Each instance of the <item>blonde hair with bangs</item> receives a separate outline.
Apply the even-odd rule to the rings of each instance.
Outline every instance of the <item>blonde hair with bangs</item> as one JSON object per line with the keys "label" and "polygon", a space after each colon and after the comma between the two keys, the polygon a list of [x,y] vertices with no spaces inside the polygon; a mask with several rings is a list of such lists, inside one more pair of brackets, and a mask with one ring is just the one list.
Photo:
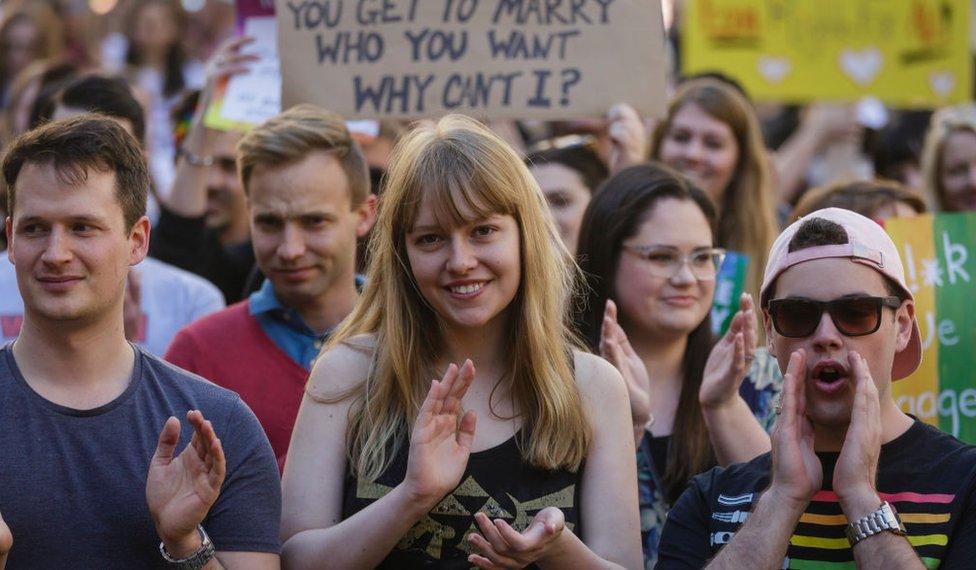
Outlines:
{"label": "blonde hair with bangs", "polygon": [[347,435],[350,465],[355,473],[372,481],[380,476],[409,439],[410,430],[430,385],[430,379],[441,376],[434,368],[443,343],[437,317],[417,288],[407,256],[406,237],[417,216],[424,196],[431,200],[438,223],[466,223],[463,212],[474,212],[476,217],[501,214],[514,216],[520,231],[521,280],[513,304],[503,380],[510,382],[513,402],[522,422],[518,444],[528,462],[543,469],[579,469],[592,438],[574,376],[572,350],[582,346],[571,330],[569,302],[580,271],[563,245],[547,211],[544,197],[517,153],[478,121],[459,115],[447,115],[435,125],[421,126],[406,135],[396,146],[388,171],[388,181],[369,245],[369,264],[366,285],[355,308],[330,339],[327,349],[363,334],[374,336],[373,360],[368,378],[354,389],[360,400],[352,409]]}
{"label": "blonde hair with bangs", "polygon": [[942,183],[942,162],[946,143],[950,136],[958,132],[968,132],[976,135],[976,107],[972,104],[963,104],[940,109],[934,113],[930,120],[928,129],[925,136],[921,158],[921,169],[926,199],[930,208],[936,212],[945,212],[949,210],[945,195],[945,189]]}

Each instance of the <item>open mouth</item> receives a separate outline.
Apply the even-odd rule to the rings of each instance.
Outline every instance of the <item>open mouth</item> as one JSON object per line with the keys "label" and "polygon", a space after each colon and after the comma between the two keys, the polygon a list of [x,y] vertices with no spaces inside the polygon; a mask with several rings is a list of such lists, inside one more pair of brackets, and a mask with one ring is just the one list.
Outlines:
{"label": "open mouth", "polygon": [[826,393],[834,393],[843,390],[848,384],[849,374],[845,368],[838,363],[832,362],[818,364],[813,370],[811,376],[814,381],[817,388]]}

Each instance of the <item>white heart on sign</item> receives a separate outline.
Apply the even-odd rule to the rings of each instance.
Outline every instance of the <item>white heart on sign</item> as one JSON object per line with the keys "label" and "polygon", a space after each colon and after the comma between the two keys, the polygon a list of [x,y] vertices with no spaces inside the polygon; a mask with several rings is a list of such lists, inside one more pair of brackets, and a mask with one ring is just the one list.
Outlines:
{"label": "white heart on sign", "polygon": [[944,71],[940,72],[933,72],[929,77],[929,83],[933,92],[942,97],[948,96],[954,89],[956,84],[956,80],[954,74],[948,71]]}
{"label": "white heart on sign", "polygon": [[759,73],[770,83],[779,83],[792,71],[792,64],[788,58],[764,56],[758,60],[757,65]]}
{"label": "white heart on sign", "polygon": [[859,85],[866,86],[871,84],[877,76],[883,65],[883,56],[879,50],[875,48],[869,48],[861,51],[845,50],[840,54],[840,65],[844,73]]}

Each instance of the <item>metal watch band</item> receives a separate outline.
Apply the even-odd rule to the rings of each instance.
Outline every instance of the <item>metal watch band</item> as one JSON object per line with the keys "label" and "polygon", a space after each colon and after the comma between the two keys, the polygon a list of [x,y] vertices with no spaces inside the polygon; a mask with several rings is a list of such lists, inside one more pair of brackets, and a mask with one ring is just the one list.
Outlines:
{"label": "metal watch band", "polygon": [[852,547],[864,539],[884,531],[892,532],[899,535],[905,535],[906,531],[894,508],[887,502],[882,502],[879,508],[868,515],[848,524],[844,530],[849,542]]}
{"label": "metal watch band", "polygon": [[188,557],[180,559],[175,559],[168,555],[162,542],[160,542],[159,549],[162,556],[173,568],[180,570],[201,570],[215,555],[215,549],[211,540],[201,525],[198,525],[197,529],[201,537],[202,543],[200,549]]}

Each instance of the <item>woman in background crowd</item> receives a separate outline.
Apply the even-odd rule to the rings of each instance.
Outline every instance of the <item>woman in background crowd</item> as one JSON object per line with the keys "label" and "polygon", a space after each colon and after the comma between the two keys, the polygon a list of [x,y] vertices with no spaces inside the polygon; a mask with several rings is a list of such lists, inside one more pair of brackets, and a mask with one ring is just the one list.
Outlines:
{"label": "woman in background crowd", "polygon": [[53,60],[61,56],[64,48],[63,26],[56,12],[47,3],[35,1],[27,3],[5,15],[0,23],[0,108],[8,105],[11,86],[15,77],[33,62],[40,60]]}
{"label": "woman in background crowd", "polygon": [[564,244],[571,253],[575,253],[582,218],[593,193],[607,176],[607,168],[592,146],[581,144],[535,151],[529,154],[526,161],[532,174],[547,200],[550,212],[554,218]]}
{"label": "woman in background crowd", "polygon": [[454,114],[409,133],[396,147],[370,248],[371,258],[365,287],[356,308],[332,338],[314,368],[298,417],[284,473],[283,556],[286,567],[478,568],[520,568],[533,564],[558,568],[640,567],[636,482],[626,391],[617,371],[604,361],[576,348],[568,314],[576,267],[566,253],[539,189],[517,153],[484,126]]}
{"label": "woman in background crowd", "polygon": [[200,62],[188,59],[185,53],[180,34],[184,26],[184,15],[177,2],[166,0],[138,0],[131,8],[125,29],[127,44],[125,73],[131,84],[147,97],[147,144],[152,175],[158,191],[164,196],[168,194],[175,174],[174,167],[175,150],[171,117],[172,110],[181,100],[184,90],[201,88],[205,79],[204,67]]}
{"label": "woman in background crowd", "polygon": [[692,477],[714,465],[745,461],[771,449],[766,431],[772,423],[774,398],[780,388],[778,365],[763,349],[756,349],[757,318],[751,299],[745,294],[726,334],[714,347],[710,311],[723,250],[715,248],[716,211],[707,195],[670,168],[651,163],[631,167],[610,178],[594,197],[585,215],[577,256],[588,279],[587,300],[580,320],[586,340],[620,370],[630,389],[633,426],[638,443],[638,471],[642,537],[646,566],[652,568],[667,511]]}
{"label": "woman in background crowd", "polygon": [[669,105],[665,119],[657,125],[652,138],[651,157],[676,169],[708,194],[717,206],[718,219],[715,240],[717,245],[750,256],[746,290],[754,297],[758,294],[767,253],[777,231],[775,212],[776,198],[771,178],[769,160],[754,111],[748,101],[733,88],[716,79],[700,78],[683,83]]}
{"label": "woman in background crowd", "polygon": [[926,136],[923,150],[922,163],[923,180],[931,209],[938,212],[976,211],[976,108],[970,104],[941,109],[933,115]]}
{"label": "woman in background crowd", "polygon": [[924,201],[914,192],[897,182],[889,180],[874,180],[843,183],[810,190],[800,200],[793,211],[790,223],[810,213],[824,208],[835,207],[850,210],[882,223],[891,217],[914,217],[927,211]]}

